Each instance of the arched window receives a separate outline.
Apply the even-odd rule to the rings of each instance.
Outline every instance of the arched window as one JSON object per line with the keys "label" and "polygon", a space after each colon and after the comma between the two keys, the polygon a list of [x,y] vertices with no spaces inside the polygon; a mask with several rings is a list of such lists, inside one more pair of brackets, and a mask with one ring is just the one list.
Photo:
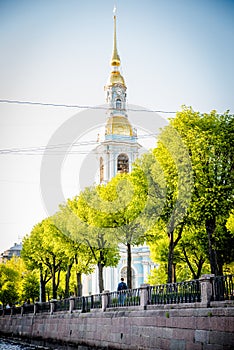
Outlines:
{"label": "arched window", "polygon": [[[127,284],[127,268],[126,266],[122,268],[120,272],[120,278],[124,278],[124,279]],[[132,268],[131,267],[132,283],[132,288],[135,288],[136,282],[136,274],[134,269]]]}
{"label": "arched window", "polygon": [[120,154],[117,159],[117,172],[122,173],[128,173],[129,171],[129,159],[127,155],[125,154]]}
{"label": "arched window", "polygon": [[104,158],[100,157],[100,183],[103,182],[104,178],[104,164],[103,159]]}
{"label": "arched window", "polygon": [[122,106],[121,100],[119,99],[117,99],[116,102],[116,109],[119,109],[120,110]]}

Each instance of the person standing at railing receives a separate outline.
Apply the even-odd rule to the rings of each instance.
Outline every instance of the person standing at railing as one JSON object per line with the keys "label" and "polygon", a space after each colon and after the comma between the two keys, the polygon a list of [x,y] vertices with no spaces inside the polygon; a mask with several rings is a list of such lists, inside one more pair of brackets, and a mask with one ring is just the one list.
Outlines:
{"label": "person standing at railing", "polygon": [[117,290],[118,293],[119,291],[118,302],[119,304],[124,305],[124,303],[126,296],[125,290],[129,289],[128,288],[127,285],[124,281],[124,278],[121,278],[121,280],[118,285]]}

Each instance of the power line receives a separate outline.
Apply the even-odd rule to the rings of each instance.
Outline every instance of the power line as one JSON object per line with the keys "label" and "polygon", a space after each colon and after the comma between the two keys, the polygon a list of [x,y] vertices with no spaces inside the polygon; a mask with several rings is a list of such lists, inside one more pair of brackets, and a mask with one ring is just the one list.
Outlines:
{"label": "power line", "polygon": [[[93,150],[81,150],[73,149],[73,147],[94,146],[100,144],[101,141],[89,140],[91,141],[87,141],[75,142],[71,144],[70,143],[58,144],[47,146],[23,147],[25,148],[12,148],[0,149],[0,155],[7,155],[11,154],[16,155],[60,155],[65,153],[68,154],[87,154],[91,152]],[[143,134],[136,137],[139,139],[151,138],[155,138],[158,134]],[[65,147],[65,150],[61,149]],[[69,150],[66,148],[70,148]]]}
{"label": "power line", "polygon": [[71,147],[75,146],[79,146],[94,145],[98,143],[97,141],[83,141],[79,142],[76,142],[71,144],[69,143],[59,144],[47,146],[40,146],[20,148],[12,148],[0,149],[0,153],[7,153],[16,152],[35,151],[45,151],[52,150],[60,148],[69,146]]}
{"label": "power line", "polygon": [[[104,110],[109,110],[109,107],[100,106],[80,105],[60,104],[53,103],[49,103],[30,101],[8,100],[9,99],[7,99],[0,99],[0,103],[16,104],[27,105],[35,105],[42,106],[57,107],[70,108],[81,109],[85,109]],[[154,110],[144,109],[139,109],[129,108],[126,110],[130,111],[139,112],[159,113],[171,114],[175,114],[177,112],[173,111]]]}

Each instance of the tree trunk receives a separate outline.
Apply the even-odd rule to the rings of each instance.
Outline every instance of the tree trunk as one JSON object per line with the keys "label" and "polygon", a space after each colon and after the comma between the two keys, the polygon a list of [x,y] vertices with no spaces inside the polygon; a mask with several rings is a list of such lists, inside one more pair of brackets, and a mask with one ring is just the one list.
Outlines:
{"label": "tree trunk", "polygon": [[40,273],[40,297],[39,301],[42,302],[46,302],[46,290],[45,288],[46,284],[43,278],[43,274],[41,270]]}
{"label": "tree trunk", "polygon": [[198,270],[197,268],[197,273],[195,277],[193,278],[195,279],[199,279],[201,277],[201,273],[203,265],[205,260],[202,258],[200,258],[197,265]]}
{"label": "tree trunk", "polygon": [[52,278],[52,298],[55,299],[57,298],[56,288],[55,279],[55,274],[53,271]]}
{"label": "tree trunk", "polygon": [[98,270],[99,286],[99,293],[102,293],[104,289],[103,273],[103,266],[101,262],[98,262]]}
{"label": "tree trunk", "polygon": [[168,259],[168,278],[167,283],[172,283],[173,279],[173,264],[174,250],[174,246],[173,231],[171,231],[168,236],[169,236],[169,240],[170,240],[169,244]]}
{"label": "tree trunk", "polygon": [[221,263],[218,263],[218,274],[219,276],[223,276],[224,272],[223,274],[223,263],[219,262]]}
{"label": "tree trunk", "polygon": [[199,278],[201,275],[202,268],[205,261],[202,257],[199,258],[196,263],[197,268],[196,272],[194,269],[188,258],[185,247],[182,244],[182,249],[185,259],[186,262],[188,266],[190,271],[191,271],[193,278],[194,279],[199,279]]}
{"label": "tree trunk", "polygon": [[65,278],[65,298],[68,298],[70,295],[70,283],[71,269],[73,265],[73,260],[71,260],[67,267],[67,270]]}
{"label": "tree trunk", "polygon": [[172,282],[175,283],[176,283],[176,265],[174,262],[172,265]]}
{"label": "tree trunk", "polygon": [[55,286],[56,290],[55,288],[56,294],[56,299],[58,297],[58,293],[57,293],[60,282],[61,267],[60,266],[57,272],[57,282]]}
{"label": "tree trunk", "polygon": [[[186,250],[184,245],[182,245],[182,249],[185,259],[186,262],[189,268],[189,269],[191,272],[193,276],[193,279],[196,279],[196,273],[194,269],[193,268],[192,264],[191,264],[187,255]],[[186,277],[187,279],[187,276]]]}
{"label": "tree trunk", "polygon": [[[76,282],[75,295],[80,297],[81,295],[82,297],[82,281],[81,276],[82,278],[82,273],[76,271]],[[77,269],[78,263],[78,259],[77,255],[75,255],[75,259],[76,267]]]}
{"label": "tree trunk", "polygon": [[81,278],[82,274],[79,272],[78,271],[76,275],[77,277],[77,296],[80,296],[78,297],[82,296],[82,283]]}
{"label": "tree trunk", "polygon": [[217,255],[216,253],[214,237],[214,233],[216,226],[215,217],[213,217],[209,219],[206,219],[206,230],[208,238],[209,250],[209,257],[211,273],[217,275],[218,275]]}
{"label": "tree trunk", "polygon": [[129,289],[132,289],[132,269],[131,264],[132,266],[131,262],[132,260],[131,251],[131,244],[129,243],[127,243],[127,285]]}
{"label": "tree trunk", "polygon": [[57,298],[56,287],[56,280],[55,265],[55,257],[53,257],[53,263],[51,271],[52,273],[51,272],[52,276],[52,298],[55,299]]}

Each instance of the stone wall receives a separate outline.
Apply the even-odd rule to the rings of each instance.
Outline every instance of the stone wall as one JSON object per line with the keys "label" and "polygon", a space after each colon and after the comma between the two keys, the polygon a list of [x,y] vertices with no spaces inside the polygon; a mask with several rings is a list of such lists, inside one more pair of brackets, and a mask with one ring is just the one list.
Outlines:
{"label": "stone wall", "polygon": [[76,344],[76,348],[82,349],[84,345],[105,349],[125,349],[186,350],[208,350],[234,349],[234,306],[228,304],[221,306],[220,302],[217,308],[215,304],[211,307],[200,307],[194,304],[162,306],[149,307],[145,310],[140,307],[134,307],[134,309],[120,308],[117,310],[93,310],[89,313],[73,312],[57,312],[53,314],[37,314],[4,316],[0,318],[0,333],[12,336],[18,336],[33,339],[37,339],[60,342],[70,344]]}

